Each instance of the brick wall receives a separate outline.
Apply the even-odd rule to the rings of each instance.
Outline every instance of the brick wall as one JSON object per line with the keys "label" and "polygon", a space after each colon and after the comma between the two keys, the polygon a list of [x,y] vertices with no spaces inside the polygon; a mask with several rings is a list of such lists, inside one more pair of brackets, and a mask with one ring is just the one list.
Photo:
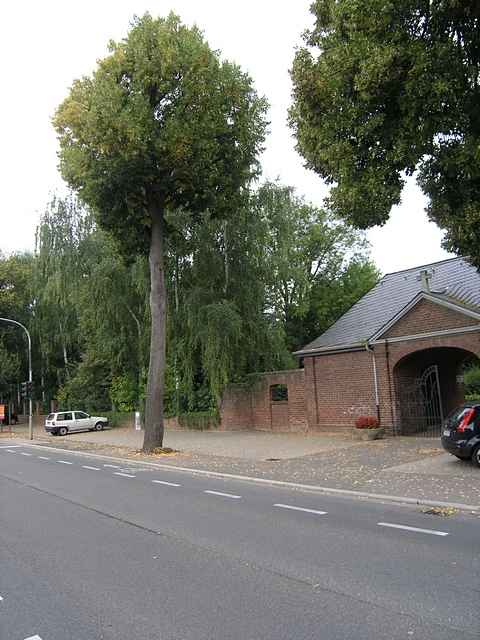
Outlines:
{"label": "brick wall", "polygon": [[471,326],[479,324],[477,320],[468,316],[427,300],[421,300],[409,311],[382,336],[382,338],[389,338],[420,334],[440,330],[444,330]]}
{"label": "brick wall", "polygon": [[250,387],[246,385],[233,384],[228,387],[224,391],[220,407],[220,415],[221,417],[219,429],[227,431],[234,430],[245,430],[253,428],[252,401],[252,396]]}
{"label": "brick wall", "polygon": [[321,355],[305,358],[305,367],[307,402],[307,412],[310,430],[327,430],[338,428],[354,427],[355,419],[361,415],[376,415],[373,375],[373,364],[372,355],[365,350]]}
{"label": "brick wall", "polygon": [[[302,432],[307,430],[307,420],[305,402],[305,377],[303,369],[295,369],[286,371],[259,374],[252,378],[251,384],[245,385],[230,385],[226,390],[222,399],[220,410],[221,416],[221,430],[249,429],[288,432]],[[272,401],[270,387],[278,384],[287,386],[288,392],[288,401]]]}

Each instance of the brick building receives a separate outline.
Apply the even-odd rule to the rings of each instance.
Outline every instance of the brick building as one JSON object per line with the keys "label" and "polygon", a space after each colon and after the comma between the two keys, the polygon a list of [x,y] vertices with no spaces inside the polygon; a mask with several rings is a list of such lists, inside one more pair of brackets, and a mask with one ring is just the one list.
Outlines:
{"label": "brick building", "polygon": [[382,425],[391,433],[404,433],[438,430],[442,420],[463,398],[462,370],[467,362],[480,357],[480,274],[465,259],[455,258],[426,266],[388,274],[319,338],[297,353],[304,361],[306,407],[309,429],[314,430],[353,425],[358,415],[377,415]]}
{"label": "brick building", "polygon": [[296,353],[304,369],[258,375],[252,385],[232,387],[227,391],[222,404],[222,428],[230,429],[239,427],[285,431],[319,431],[353,427],[356,418],[361,415],[376,415],[389,433],[404,434],[421,431],[437,433],[442,420],[464,397],[462,374],[465,364],[480,357],[480,274],[464,258],[455,258],[387,275],[319,338]]}

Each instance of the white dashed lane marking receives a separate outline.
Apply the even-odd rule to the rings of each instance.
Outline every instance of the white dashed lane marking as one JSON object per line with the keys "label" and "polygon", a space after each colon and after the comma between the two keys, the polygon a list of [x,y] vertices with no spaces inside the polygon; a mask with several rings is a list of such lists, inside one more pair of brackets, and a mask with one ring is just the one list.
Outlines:
{"label": "white dashed lane marking", "polygon": [[12,453],[17,453],[17,452],[11,449],[7,449],[7,452]]}
{"label": "white dashed lane marking", "polygon": [[33,455],[30,453],[24,452],[20,452],[21,455],[25,456],[29,456],[29,457]]}
{"label": "white dashed lane marking", "polygon": [[45,456],[38,456],[39,459],[46,460],[50,460],[50,458]]}
{"label": "white dashed lane marking", "polygon": [[57,462],[61,464],[63,464],[72,465],[73,463],[68,461],[58,460]]}
{"label": "white dashed lane marking", "polygon": [[277,503],[272,506],[276,507],[291,510],[309,513],[319,515],[327,515],[327,512],[318,510],[311,509],[284,504],[278,503]]}
{"label": "white dashed lane marking", "polygon": [[20,448],[20,445],[0,445],[0,449],[8,449],[6,450]]}
{"label": "white dashed lane marking", "polygon": [[102,465],[107,468],[119,469],[120,467],[117,465],[107,464]]}
{"label": "white dashed lane marking", "polygon": [[31,636],[27,638],[24,639],[26,640],[42,640],[42,638],[40,636],[36,635],[35,636]]}
{"label": "white dashed lane marking", "polygon": [[415,532],[433,535],[445,537],[449,533],[441,531],[419,528],[405,525],[390,523],[383,522],[379,522],[378,525],[379,526]]}
{"label": "white dashed lane marking", "polygon": [[131,478],[135,478],[137,476],[129,474],[128,474],[121,472],[114,472],[114,475],[125,477]]}
{"label": "white dashed lane marking", "polygon": [[86,465],[82,465],[82,468],[90,470],[93,470],[98,471],[102,469],[95,467]]}
{"label": "white dashed lane marking", "polygon": [[243,496],[232,494],[226,493],[210,490],[205,490],[204,493],[234,499],[241,499],[242,497]]}
{"label": "white dashed lane marking", "polygon": [[152,480],[152,483],[175,487],[180,487],[181,485],[179,484],[165,481],[157,480]]}

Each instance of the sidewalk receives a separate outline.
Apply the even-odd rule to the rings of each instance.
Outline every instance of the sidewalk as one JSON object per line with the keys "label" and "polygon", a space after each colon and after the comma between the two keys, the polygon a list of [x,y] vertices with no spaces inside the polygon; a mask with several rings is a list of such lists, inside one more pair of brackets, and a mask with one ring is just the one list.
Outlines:
{"label": "sidewalk", "polygon": [[[62,438],[49,436],[40,430],[35,434],[36,441],[41,440],[48,446],[158,462],[164,464],[238,475],[379,494],[386,494],[414,499],[461,503],[476,506],[480,505],[480,471],[468,462],[462,462],[441,449],[438,439],[400,437],[368,442],[353,441],[349,435],[313,435],[252,432],[166,431],[164,445],[178,450],[173,455],[147,456],[139,452],[144,434],[130,429],[113,429],[95,433],[78,433]],[[16,428],[15,437],[26,437],[26,428]]]}

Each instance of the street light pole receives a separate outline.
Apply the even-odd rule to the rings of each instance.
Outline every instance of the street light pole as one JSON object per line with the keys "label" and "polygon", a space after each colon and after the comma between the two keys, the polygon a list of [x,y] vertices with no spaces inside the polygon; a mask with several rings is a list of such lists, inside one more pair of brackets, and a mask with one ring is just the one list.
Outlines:
{"label": "street light pole", "polygon": [[31,390],[32,386],[32,365],[31,344],[31,340],[30,333],[24,325],[17,321],[11,319],[5,318],[0,317],[0,321],[2,321],[13,324],[22,328],[25,332],[27,336],[28,344],[28,356],[29,376],[28,380],[30,389],[29,396],[29,439],[33,440],[32,408],[32,394]]}

